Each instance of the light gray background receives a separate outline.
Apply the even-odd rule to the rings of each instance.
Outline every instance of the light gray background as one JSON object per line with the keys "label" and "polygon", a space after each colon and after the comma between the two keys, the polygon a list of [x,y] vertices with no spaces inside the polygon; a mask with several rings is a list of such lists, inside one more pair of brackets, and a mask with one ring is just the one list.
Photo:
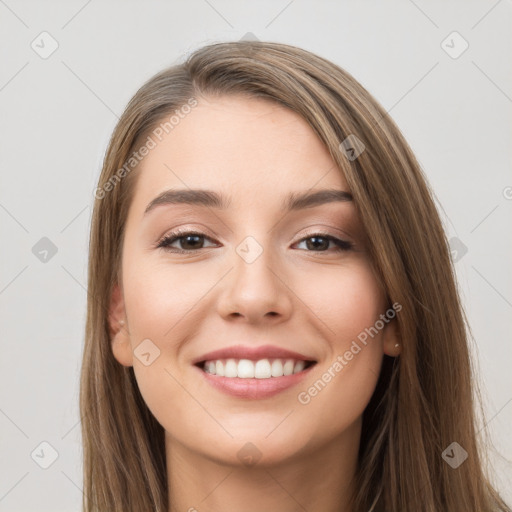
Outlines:
{"label": "light gray background", "polygon": [[[318,53],[350,71],[391,113],[418,157],[442,207],[446,231],[468,249],[456,264],[460,288],[476,341],[472,348],[479,368],[487,416],[485,420],[495,448],[489,453],[496,472],[495,482],[505,498],[512,503],[512,384],[511,361],[512,293],[510,264],[512,260],[511,89],[511,1],[333,1],[289,0],[238,2],[233,0],[153,1],[32,1],[0,0],[0,122],[1,166],[0,217],[2,233],[0,299],[2,319],[0,409],[0,511],[79,511],[81,499],[81,453],[78,405],[78,381],[86,308],[86,272],[88,233],[94,189],[109,136],[126,103],[146,79],[207,42],[241,39],[249,31],[261,39],[290,43]],[[48,237],[59,251],[43,263],[31,250],[42,237]],[[52,41],[38,36],[45,30],[58,42],[58,49],[45,60],[30,47],[32,42],[48,50]],[[456,59],[444,51],[459,52],[463,41],[448,36],[456,30],[470,46]],[[45,470],[38,465],[53,461],[45,441],[55,448],[59,457]]]}

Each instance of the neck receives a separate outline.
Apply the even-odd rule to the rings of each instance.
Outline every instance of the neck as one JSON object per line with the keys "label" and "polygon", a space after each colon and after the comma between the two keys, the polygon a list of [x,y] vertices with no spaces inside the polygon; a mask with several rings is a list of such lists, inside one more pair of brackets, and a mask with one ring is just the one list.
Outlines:
{"label": "neck", "polygon": [[265,466],[258,463],[253,466],[233,465],[209,459],[191,450],[166,434],[166,449],[170,512],[212,512],[221,510],[225,512],[244,512],[265,511],[294,512],[301,510],[321,510],[325,512],[352,512],[348,502],[353,489],[353,480],[357,465],[361,425],[358,421],[342,433],[339,438],[300,457]]}

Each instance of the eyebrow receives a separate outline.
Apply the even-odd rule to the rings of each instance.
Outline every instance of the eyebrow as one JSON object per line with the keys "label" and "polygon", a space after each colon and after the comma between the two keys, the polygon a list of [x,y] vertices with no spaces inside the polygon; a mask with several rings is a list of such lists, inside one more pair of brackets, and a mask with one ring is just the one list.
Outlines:
{"label": "eyebrow", "polygon": [[[228,208],[231,203],[231,199],[216,192],[204,189],[169,189],[160,194],[151,201],[146,208],[144,213],[145,215],[158,206],[162,205],[181,204],[194,205],[224,210]],[[292,211],[314,207],[322,204],[334,202],[349,202],[353,200],[352,195],[348,192],[336,189],[325,189],[312,192],[307,191],[303,193],[294,192],[288,195],[283,204],[283,210]]]}

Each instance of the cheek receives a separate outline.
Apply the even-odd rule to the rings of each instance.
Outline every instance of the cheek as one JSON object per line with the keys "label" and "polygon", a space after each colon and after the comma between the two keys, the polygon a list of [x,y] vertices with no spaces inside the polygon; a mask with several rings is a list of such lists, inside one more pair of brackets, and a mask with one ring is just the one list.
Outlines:
{"label": "cheek", "polygon": [[328,437],[345,428],[362,414],[375,389],[382,361],[382,330],[375,329],[376,322],[385,311],[384,295],[369,265],[362,264],[349,269],[340,269],[339,275],[316,280],[318,294],[310,295],[309,305],[325,325],[323,331],[329,343],[327,358],[322,361],[317,373],[298,390],[297,401],[303,413],[324,426],[320,430]]}
{"label": "cheek", "polygon": [[168,342],[182,329],[182,322],[194,309],[208,290],[213,284],[211,278],[204,280],[200,278],[190,270],[173,268],[164,262],[155,263],[142,261],[131,268],[126,264],[125,295],[127,315],[129,319],[132,338],[138,338],[142,337],[154,339],[157,344]]}
{"label": "cheek", "polygon": [[[139,389],[148,407],[159,422],[168,428],[175,427],[175,417],[186,417],[190,422],[204,420],[204,411],[190,397],[183,386],[183,369],[179,364],[181,347],[191,338],[195,337],[196,328],[201,325],[201,302],[208,291],[215,283],[210,272],[203,278],[194,270],[192,265],[177,271],[177,267],[165,262],[144,261],[142,257],[126,257],[124,264],[124,273],[123,277],[125,304],[129,324],[131,346],[134,351],[133,366]],[[136,357],[147,352],[151,353],[149,357]]]}
{"label": "cheek", "polygon": [[[193,330],[194,306],[205,292],[205,283],[184,272],[176,272],[167,265],[138,261],[136,266],[130,267],[127,260],[124,284],[127,317],[129,322],[131,346],[134,351],[133,366],[138,386],[145,403],[160,424],[168,431],[179,431],[183,423],[176,418],[187,418],[188,425],[204,421],[204,411],[192,400],[186,390],[189,386],[185,386],[181,367],[177,364],[181,346]],[[141,354],[147,351],[151,354],[149,364],[145,364],[144,357],[138,358],[137,353]],[[148,349],[142,350],[143,342]],[[182,435],[187,434],[185,429]]]}
{"label": "cheek", "polygon": [[375,277],[369,264],[363,259],[352,264],[334,269],[323,269],[307,279],[301,278],[296,280],[295,292],[306,303],[309,308],[324,325],[322,331],[330,342],[331,348],[341,350],[367,328],[374,325],[380,314],[385,313],[385,304],[384,295]]}

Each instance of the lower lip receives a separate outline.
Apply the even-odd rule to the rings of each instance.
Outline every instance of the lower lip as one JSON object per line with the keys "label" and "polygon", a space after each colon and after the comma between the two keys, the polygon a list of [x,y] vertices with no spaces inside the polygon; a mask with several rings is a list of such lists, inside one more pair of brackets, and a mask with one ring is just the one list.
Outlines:
{"label": "lower lip", "polygon": [[313,365],[308,368],[296,374],[279,377],[273,377],[264,379],[250,378],[230,378],[213,375],[208,373],[197,367],[196,368],[211,385],[217,389],[225,393],[239,398],[250,399],[262,399],[271,397],[296,385],[306,377],[309,372],[315,365]]}

